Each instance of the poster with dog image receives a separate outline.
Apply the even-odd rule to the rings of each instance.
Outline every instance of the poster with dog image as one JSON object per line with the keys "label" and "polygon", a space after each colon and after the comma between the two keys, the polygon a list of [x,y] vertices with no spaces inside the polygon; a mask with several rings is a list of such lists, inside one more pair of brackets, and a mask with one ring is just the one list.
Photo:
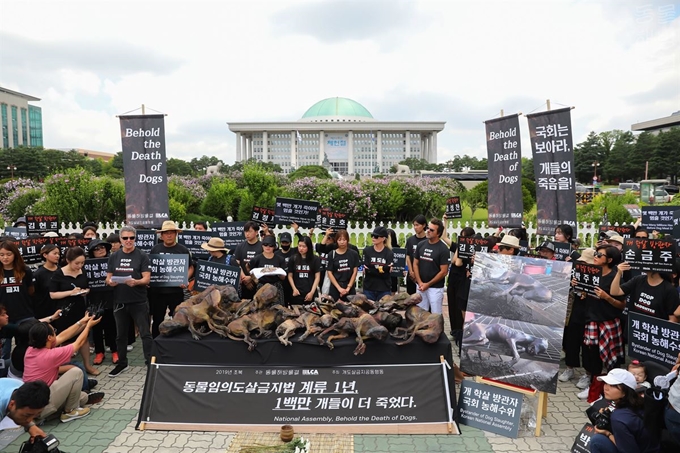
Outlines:
{"label": "poster with dog image", "polygon": [[572,262],[548,260],[538,258],[482,253],[477,253],[473,269],[464,328],[461,356],[461,368],[464,372],[527,388],[532,388],[554,394],[556,390],[563,333],[572,268]]}

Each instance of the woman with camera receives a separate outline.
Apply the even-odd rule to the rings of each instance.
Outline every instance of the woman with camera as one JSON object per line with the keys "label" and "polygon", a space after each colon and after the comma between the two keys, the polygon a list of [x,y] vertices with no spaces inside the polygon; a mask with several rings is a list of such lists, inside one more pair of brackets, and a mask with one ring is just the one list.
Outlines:
{"label": "woman with camera", "polygon": [[637,384],[635,378],[632,373],[620,368],[612,369],[606,376],[599,376],[598,380],[604,382],[604,394],[606,399],[612,401],[613,407],[602,409],[596,417],[595,426],[595,433],[590,442],[590,453],[656,453],[661,449],[658,440],[645,428],[643,420],[643,398],[636,392]]}

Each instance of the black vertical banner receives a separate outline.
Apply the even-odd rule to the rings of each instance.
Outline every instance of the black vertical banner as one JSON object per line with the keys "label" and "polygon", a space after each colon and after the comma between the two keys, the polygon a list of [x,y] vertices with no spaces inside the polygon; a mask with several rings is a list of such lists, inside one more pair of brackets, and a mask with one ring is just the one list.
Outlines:
{"label": "black vertical banner", "polygon": [[488,222],[490,227],[521,227],[522,221],[523,206],[521,180],[521,151],[518,115],[514,115],[485,121],[488,156]]}
{"label": "black vertical banner", "polygon": [[554,234],[555,227],[560,224],[568,224],[576,231],[576,212],[573,145],[570,112],[571,108],[566,108],[527,115],[533,155],[534,173],[536,179],[537,217],[537,233],[541,235]]}
{"label": "black vertical banner", "polygon": [[164,115],[134,115],[132,116],[120,116],[120,121],[126,193],[126,219],[128,224],[156,228],[160,227],[163,221],[169,219],[169,213],[164,124]]}

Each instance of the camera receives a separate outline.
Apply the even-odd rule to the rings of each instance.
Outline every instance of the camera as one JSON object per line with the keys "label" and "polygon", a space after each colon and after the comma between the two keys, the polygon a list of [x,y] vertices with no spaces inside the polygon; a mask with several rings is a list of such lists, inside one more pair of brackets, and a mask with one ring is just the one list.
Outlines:
{"label": "camera", "polygon": [[606,408],[600,412],[595,416],[595,425],[598,429],[602,430],[611,431],[611,408]]}
{"label": "camera", "polygon": [[56,453],[60,453],[60,450],[58,449],[59,441],[54,435],[50,434],[46,437],[36,436],[33,443],[30,443],[30,441],[26,441],[22,443],[19,453],[45,453],[49,452]]}

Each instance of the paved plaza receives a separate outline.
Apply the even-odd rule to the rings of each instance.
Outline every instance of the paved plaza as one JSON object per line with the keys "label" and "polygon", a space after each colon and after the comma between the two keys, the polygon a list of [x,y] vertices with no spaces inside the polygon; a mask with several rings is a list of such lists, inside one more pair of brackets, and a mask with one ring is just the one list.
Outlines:
{"label": "paved plaza", "polygon": [[[121,453],[125,452],[150,453],[226,453],[236,433],[144,431],[135,431],[135,427],[146,374],[139,339],[129,354],[130,368],[116,378],[110,378],[106,375],[113,367],[108,354],[104,365],[100,366],[99,388],[106,393],[106,398],[92,409],[92,414],[88,417],[65,424],[54,421],[46,423],[44,430],[55,435],[61,441],[60,448],[69,453]],[[511,439],[461,425],[462,435],[353,435],[353,449],[337,453],[440,452],[488,452],[563,453],[569,451],[576,435],[587,420],[584,411],[589,405],[576,397],[577,389],[574,384],[579,377],[578,373],[573,382],[559,383],[557,394],[549,396],[548,415],[542,424],[542,437],[534,437],[533,430],[521,431],[519,439]],[[18,452],[21,444],[28,436],[23,434],[1,451]],[[447,314],[445,313],[446,331],[449,331]],[[457,350],[454,346],[454,356],[457,362]],[[525,404],[531,402],[531,398],[525,400]]]}

